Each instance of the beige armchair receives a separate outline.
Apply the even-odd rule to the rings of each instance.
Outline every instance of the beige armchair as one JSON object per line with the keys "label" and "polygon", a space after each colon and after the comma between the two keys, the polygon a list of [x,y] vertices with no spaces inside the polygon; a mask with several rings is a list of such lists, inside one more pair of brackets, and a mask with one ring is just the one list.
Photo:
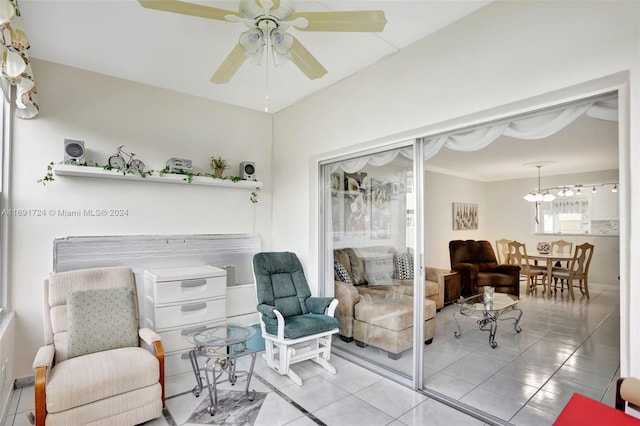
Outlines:
{"label": "beige armchair", "polygon": [[37,426],[76,425],[136,425],[161,416],[164,403],[164,354],[159,335],[149,329],[139,329],[139,318],[134,275],[130,268],[111,267],[80,270],[52,274],[44,284],[44,323],[45,345],[38,350],[33,365],[35,376],[35,422]]}
{"label": "beige armchair", "polygon": [[626,411],[627,404],[636,410],[640,408],[640,379],[632,377],[624,377],[618,379],[616,385],[616,391],[615,408],[621,411]]}

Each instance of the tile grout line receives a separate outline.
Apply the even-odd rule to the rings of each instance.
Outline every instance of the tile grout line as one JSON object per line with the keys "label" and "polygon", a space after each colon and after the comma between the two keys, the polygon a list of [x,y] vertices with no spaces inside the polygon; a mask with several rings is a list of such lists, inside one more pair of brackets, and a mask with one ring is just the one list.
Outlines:
{"label": "tile grout line", "polygon": [[[570,358],[576,354],[576,353],[604,322],[611,314],[611,310],[605,316],[591,332],[585,337],[581,343],[558,367],[553,373],[538,389],[526,402],[521,408],[517,410],[515,414],[509,419],[512,420],[526,407],[529,406],[529,402],[536,396],[549,381],[553,379],[558,372],[566,363]],[[598,293],[594,298],[595,299],[602,293]],[[555,413],[548,413],[551,414],[555,416]],[[603,396],[606,395],[606,390]],[[591,303],[591,300],[588,302]]]}
{"label": "tile grout line", "polygon": [[327,426],[327,425],[310,412],[293,400],[287,395],[282,392],[260,375],[254,371],[252,377],[256,378],[275,393],[281,397],[286,401],[304,414],[308,418],[315,423],[320,426]]}

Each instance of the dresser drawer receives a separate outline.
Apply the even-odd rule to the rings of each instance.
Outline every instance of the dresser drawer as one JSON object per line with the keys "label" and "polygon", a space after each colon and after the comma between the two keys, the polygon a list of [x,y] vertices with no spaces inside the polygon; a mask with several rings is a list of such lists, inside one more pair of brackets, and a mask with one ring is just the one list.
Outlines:
{"label": "dresser drawer", "polygon": [[193,347],[193,344],[188,341],[187,336],[191,333],[201,330],[207,327],[211,327],[225,324],[227,320],[223,320],[199,325],[189,325],[173,330],[158,333],[161,337],[164,350],[167,354],[178,351],[184,352]]}
{"label": "dresser drawer", "polygon": [[147,279],[145,283],[145,293],[151,296],[156,305],[160,305],[186,301],[222,297],[226,296],[226,276],[196,278],[172,281],[160,282],[154,282]]}
{"label": "dresser drawer", "polygon": [[213,322],[220,320],[226,320],[226,298],[218,298],[220,299],[194,301],[189,303],[158,307],[152,309],[153,313],[152,318],[153,325],[152,327],[156,332],[174,328],[187,326],[195,324]]}
{"label": "dresser drawer", "polygon": [[[165,377],[172,376],[189,372],[193,373],[193,369],[188,355],[188,349],[183,352],[167,355],[165,357]],[[194,384],[195,382],[195,376],[194,378]]]}

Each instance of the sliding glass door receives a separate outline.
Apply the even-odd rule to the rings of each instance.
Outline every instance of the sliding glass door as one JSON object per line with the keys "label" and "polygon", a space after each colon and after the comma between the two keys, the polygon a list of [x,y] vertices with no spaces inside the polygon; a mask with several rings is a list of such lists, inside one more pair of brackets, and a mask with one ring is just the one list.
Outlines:
{"label": "sliding glass door", "polygon": [[340,333],[334,344],[335,349],[411,378],[414,367],[413,347],[414,335],[414,277],[420,271],[415,262],[416,246],[416,200],[414,168],[414,144],[384,151],[353,156],[321,164],[321,174],[324,211],[323,227],[326,293],[335,295],[339,300],[337,316],[340,322]]}

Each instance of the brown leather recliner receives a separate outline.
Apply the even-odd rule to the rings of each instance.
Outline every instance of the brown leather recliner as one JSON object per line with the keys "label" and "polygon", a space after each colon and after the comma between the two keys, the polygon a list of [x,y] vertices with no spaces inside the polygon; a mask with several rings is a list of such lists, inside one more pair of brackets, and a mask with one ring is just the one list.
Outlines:
{"label": "brown leather recliner", "polygon": [[503,264],[498,264],[494,251],[490,242],[485,240],[455,240],[449,242],[451,269],[456,271],[460,274],[461,295],[465,297],[481,293],[484,286],[493,286],[496,292],[511,294],[519,297],[520,289],[520,269],[519,265]]}

